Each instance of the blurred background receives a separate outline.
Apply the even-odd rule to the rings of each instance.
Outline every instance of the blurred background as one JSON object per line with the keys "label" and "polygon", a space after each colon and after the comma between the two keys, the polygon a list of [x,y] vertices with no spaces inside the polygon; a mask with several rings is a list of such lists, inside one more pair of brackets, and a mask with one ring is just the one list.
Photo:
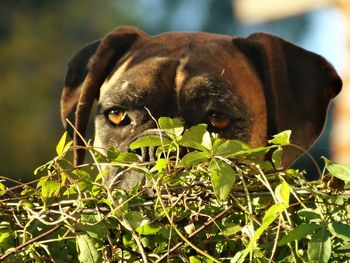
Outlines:
{"label": "blurred background", "polygon": [[[349,7],[346,0],[297,0],[293,1],[279,0],[125,0],[84,1],[71,0],[0,0],[0,175],[23,181],[33,179],[33,169],[49,160],[55,156],[55,146],[63,133],[59,115],[59,102],[67,61],[84,43],[103,37],[107,32],[120,25],[134,25],[151,34],[156,34],[166,31],[203,31],[233,35],[246,36],[257,31],[264,31],[278,35],[303,47],[322,55],[332,63],[341,75],[345,76],[346,70],[347,41],[346,12]],[[337,147],[346,145],[338,138],[347,137],[350,133],[336,133],[330,129],[330,121],[321,139],[311,152],[320,160],[320,155],[330,156],[332,147],[335,158],[342,162],[350,161],[348,152],[342,157],[336,157]],[[344,112],[342,108],[350,103],[339,103],[340,107],[335,106],[336,117],[331,119],[341,120]]]}

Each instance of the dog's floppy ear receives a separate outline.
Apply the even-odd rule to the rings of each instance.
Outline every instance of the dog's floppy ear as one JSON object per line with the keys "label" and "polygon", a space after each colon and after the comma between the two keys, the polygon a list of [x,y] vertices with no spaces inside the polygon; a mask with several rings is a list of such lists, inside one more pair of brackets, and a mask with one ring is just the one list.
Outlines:
{"label": "dog's floppy ear", "polygon": [[68,63],[68,69],[66,73],[63,90],[60,103],[61,109],[61,116],[62,122],[64,126],[71,136],[73,136],[73,132],[72,128],[67,123],[66,119],[69,119],[71,123],[74,123],[75,108],[79,100],[82,85],[85,78],[88,72],[88,65],[89,61],[96,51],[101,41],[95,41],[87,44],[83,47],[72,57]]}
{"label": "dog's floppy ear", "polygon": [[74,131],[73,140],[76,147],[75,156],[75,164],[82,164],[84,157],[84,150],[78,148],[83,145],[83,141],[81,137],[85,136],[86,130],[91,108],[95,99],[99,98],[99,90],[105,79],[112,69],[117,63],[131,48],[141,37],[147,36],[144,32],[132,27],[119,27],[105,36],[101,41],[94,42],[89,44],[84,47],[71,59],[66,77],[65,84],[61,99],[61,116],[64,124],[67,128],[66,119],[74,116],[74,123],[76,131]]}
{"label": "dog's floppy ear", "polygon": [[[314,143],[322,131],[325,121],[328,105],[331,99],[337,95],[341,90],[342,82],[335,70],[323,57],[303,49],[275,36],[264,33],[257,33],[245,38],[238,38],[233,40],[234,44],[245,54],[255,67],[263,83],[267,106],[268,122],[268,137],[285,130],[292,130],[291,142],[306,150]],[[303,152],[298,150],[294,147],[289,147],[285,152],[283,162],[286,166],[292,163]]]}

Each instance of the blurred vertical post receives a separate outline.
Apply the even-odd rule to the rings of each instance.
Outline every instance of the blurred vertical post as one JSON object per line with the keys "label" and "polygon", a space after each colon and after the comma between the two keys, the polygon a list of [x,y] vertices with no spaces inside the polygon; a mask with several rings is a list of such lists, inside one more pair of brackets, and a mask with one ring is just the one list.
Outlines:
{"label": "blurred vertical post", "polygon": [[347,34],[346,38],[347,40],[346,68],[342,77],[344,83],[342,91],[335,101],[333,116],[333,124],[330,141],[332,160],[339,163],[346,163],[350,162],[350,0],[271,0],[232,0],[236,17],[242,22],[251,23],[267,22],[273,20],[281,19],[300,14],[319,8],[334,6],[338,7],[343,14],[346,22]]}
{"label": "blurred vertical post", "polygon": [[335,0],[336,5],[337,4],[344,16],[344,19],[346,23],[346,46],[347,50],[346,59],[346,68],[342,77],[343,81],[343,89],[341,93],[337,98],[335,103],[333,117],[333,127],[331,135],[331,144],[332,158],[335,162],[342,163],[350,163],[350,4],[349,0]]}

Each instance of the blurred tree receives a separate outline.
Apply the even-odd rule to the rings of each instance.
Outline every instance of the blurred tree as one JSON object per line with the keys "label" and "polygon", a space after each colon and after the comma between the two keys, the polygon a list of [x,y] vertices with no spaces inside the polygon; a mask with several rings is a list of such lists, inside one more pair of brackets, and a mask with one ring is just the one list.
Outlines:
{"label": "blurred tree", "polygon": [[100,1],[88,0],[83,3],[76,0],[45,1],[41,0],[2,1],[0,3],[1,24],[0,31],[0,77],[1,82],[0,114],[2,122],[0,132],[0,175],[15,178],[31,178],[33,169],[50,158],[54,156],[55,145],[63,131],[61,127],[59,115],[59,100],[66,68],[66,62],[72,54],[86,42],[102,37],[105,33],[120,24],[134,24],[138,21],[130,12],[126,12],[125,8],[132,10],[132,7],[125,4],[119,6],[119,1],[105,0],[102,5]]}

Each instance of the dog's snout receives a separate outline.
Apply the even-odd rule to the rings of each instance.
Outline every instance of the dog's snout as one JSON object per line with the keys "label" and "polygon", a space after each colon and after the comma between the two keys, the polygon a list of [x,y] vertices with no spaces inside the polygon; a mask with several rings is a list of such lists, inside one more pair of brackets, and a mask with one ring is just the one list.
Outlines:
{"label": "dog's snout", "polygon": [[141,161],[144,162],[154,163],[156,160],[156,154],[155,152],[157,148],[155,147],[141,147],[143,148],[139,148],[132,150],[129,147],[129,152],[135,153],[141,157]]}
{"label": "dog's snout", "polygon": [[[129,152],[137,153],[140,157],[141,155],[141,160],[144,162],[154,163],[157,159],[156,153],[158,147],[154,146],[146,146],[148,147],[144,147],[138,148],[133,150],[129,148]],[[171,138],[166,134],[158,129],[148,129],[133,138],[132,142],[134,142],[139,139],[142,138],[149,136],[154,136],[165,139],[169,140]]]}

